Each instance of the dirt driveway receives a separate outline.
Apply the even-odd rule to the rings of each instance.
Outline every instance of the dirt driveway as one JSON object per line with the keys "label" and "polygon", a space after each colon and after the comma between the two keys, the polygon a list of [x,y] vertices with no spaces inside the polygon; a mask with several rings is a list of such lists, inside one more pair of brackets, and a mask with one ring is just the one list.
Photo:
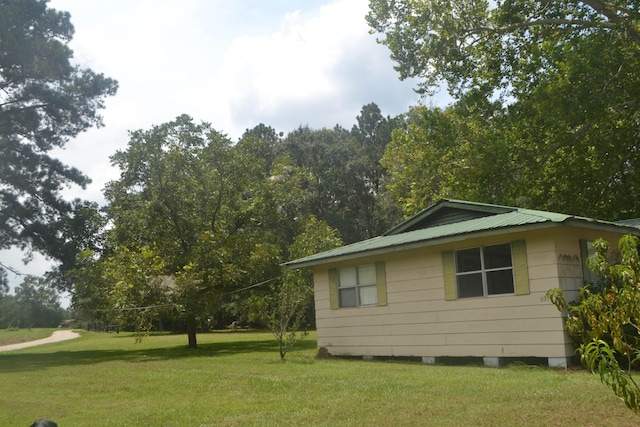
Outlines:
{"label": "dirt driveway", "polygon": [[37,340],[14,344],[4,346],[0,346],[0,352],[23,349],[26,348],[55,342],[68,340],[80,337],[79,333],[69,330],[59,330],[54,332],[51,336],[47,338]]}

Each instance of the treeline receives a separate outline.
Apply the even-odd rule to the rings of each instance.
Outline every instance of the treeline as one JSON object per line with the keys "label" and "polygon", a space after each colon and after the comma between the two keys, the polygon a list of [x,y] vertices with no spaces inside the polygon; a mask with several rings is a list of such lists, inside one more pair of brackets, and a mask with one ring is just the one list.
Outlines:
{"label": "treeline", "polygon": [[384,116],[376,104],[364,105],[351,130],[337,126],[331,129],[298,128],[285,136],[264,124],[248,130],[235,142],[206,123],[196,123],[186,114],[171,122],[132,132],[126,149],[116,152],[110,160],[120,171],[120,178],[106,184],[105,197],[108,203],[100,210],[87,208],[83,217],[89,220],[91,230],[98,230],[74,267],[61,274],[58,283],[73,293],[73,305],[79,315],[93,317],[101,321],[115,321],[142,331],[158,325],[178,325],[189,333],[190,345],[196,346],[195,331],[207,327],[221,327],[236,320],[265,326],[274,310],[281,310],[284,299],[271,298],[286,288],[304,300],[297,309],[312,327],[314,321],[311,292],[311,278],[305,272],[289,272],[281,266],[286,261],[333,247],[379,235],[401,219],[401,211],[385,192],[386,171],[380,163],[393,130],[403,126],[403,118]]}
{"label": "treeline", "polygon": [[0,329],[15,328],[45,328],[58,327],[68,316],[68,312],[61,307],[58,293],[50,287],[45,279],[32,276],[26,276],[20,285],[16,287],[13,294],[9,294],[9,289],[6,274],[0,274]]}

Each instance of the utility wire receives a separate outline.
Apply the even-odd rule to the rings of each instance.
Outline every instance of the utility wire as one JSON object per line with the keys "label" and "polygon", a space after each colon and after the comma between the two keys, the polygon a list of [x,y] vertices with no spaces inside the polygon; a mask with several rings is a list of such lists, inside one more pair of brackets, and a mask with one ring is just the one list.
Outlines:
{"label": "utility wire", "polygon": [[[168,303],[164,304],[147,306],[134,307],[120,308],[95,309],[92,311],[130,311],[151,309],[158,308],[183,305],[186,303]],[[273,281],[280,279],[283,275],[278,276],[256,284],[252,285],[236,290],[221,294],[219,296],[225,296],[241,292],[264,285]]]}
{"label": "utility wire", "polygon": [[23,276],[24,274],[18,270],[2,262],[0,262],[0,268],[2,268],[18,276]]}
{"label": "utility wire", "polygon": [[233,294],[245,291],[246,290],[261,286],[281,278],[284,275],[280,275],[280,276],[275,277],[259,283],[257,284],[251,285],[247,287],[237,290],[236,290],[221,294],[220,296],[224,296]]}

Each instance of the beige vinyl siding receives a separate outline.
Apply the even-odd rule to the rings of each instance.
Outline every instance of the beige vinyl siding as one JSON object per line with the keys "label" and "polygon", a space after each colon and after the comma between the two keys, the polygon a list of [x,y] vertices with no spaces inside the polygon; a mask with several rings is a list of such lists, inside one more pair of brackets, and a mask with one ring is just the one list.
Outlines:
{"label": "beige vinyl siding", "polygon": [[[621,235],[609,233],[603,233],[592,230],[585,230],[567,229],[564,234],[564,238],[556,240],[556,256],[559,287],[565,292],[565,296],[567,300],[573,300],[577,298],[579,289],[584,283],[584,274],[589,271],[585,267],[586,260],[583,253],[582,245],[584,241],[594,241],[601,237],[610,242],[610,251],[608,256],[611,260],[615,259],[617,247],[617,243]],[[572,243],[578,241],[578,246]]]}
{"label": "beige vinyl siding", "polygon": [[[330,309],[328,269],[350,265],[345,262],[316,268],[314,272],[318,345],[337,355],[408,356],[567,357],[573,355],[573,348],[564,330],[562,314],[548,301],[545,295],[548,289],[560,286],[561,281],[574,287],[582,277],[582,270],[575,265],[575,255],[580,258],[579,240],[587,231],[556,227],[548,230],[480,239],[472,239],[437,247],[431,247],[393,253],[384,258],[387,305],[383,306]],[[445,294],[442,253],[475,246],[517,241],[525,240],[529,293],[525,295],[498,295],[447,301]],[[357,264],[382,261],[379,256],[374,259],[364,257],[357,260]]]}

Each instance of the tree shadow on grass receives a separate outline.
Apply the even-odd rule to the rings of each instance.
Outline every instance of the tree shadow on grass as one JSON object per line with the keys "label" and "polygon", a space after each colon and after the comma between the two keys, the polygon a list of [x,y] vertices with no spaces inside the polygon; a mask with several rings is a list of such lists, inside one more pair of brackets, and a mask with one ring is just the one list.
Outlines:
{"label": "tree shadow on grass", "polygon": [[[250,353],[271,353],[278,358],[278,347],[276,341],[264,339],[230,341],[210,342],[199,344],[197,349],[191,349],[184,345],[176,345],[158,348],[108,349],[86,350],[65,350],[45,353],[45,352],[28,353],[27,351],[0,353],[0,373],[9,372],[43,370],[48,368],[98,364],[117,360],[133,363],[143,363],[155,361],[184,359],[189,358],[212,358]],[[292,354],[298,351],[312,350],[316,348],[316,340],[300,340],[290,352]],[[133,340],[132,336],[114,337],[115,338],[126,338]]]}

